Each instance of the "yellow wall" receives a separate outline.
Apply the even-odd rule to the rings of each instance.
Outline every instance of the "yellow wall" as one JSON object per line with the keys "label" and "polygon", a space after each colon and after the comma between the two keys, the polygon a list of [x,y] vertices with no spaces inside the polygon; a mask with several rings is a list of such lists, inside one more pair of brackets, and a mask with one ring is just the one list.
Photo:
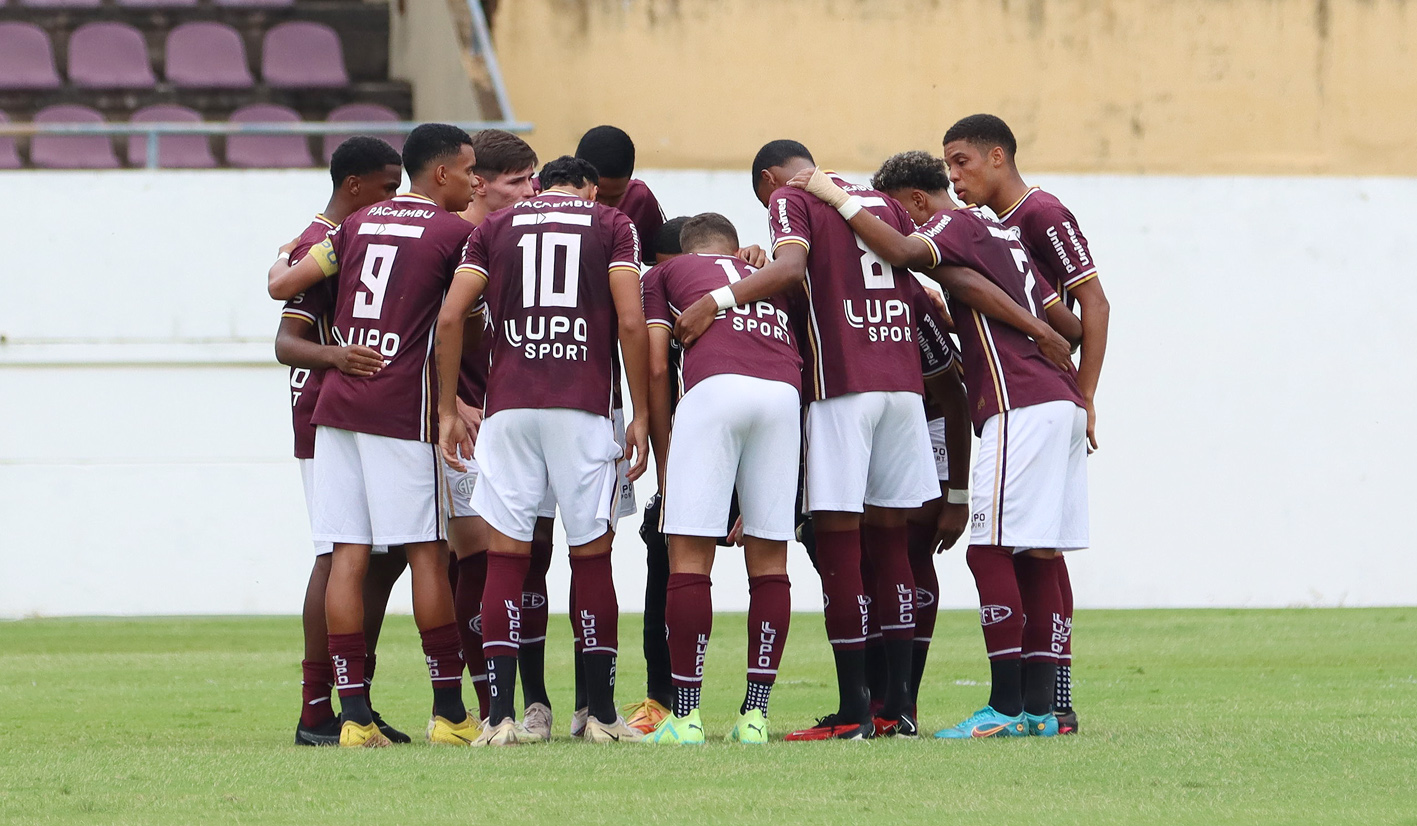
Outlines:
{"label": "yellow wall", "polygon": [[1417,174],[1417,4],[1397,0],[501,0],[494,21],[494,37],[517,117],[537,125],[530,139],[543,158],[570,151],[585,128],[608,121],[634,136],[643,167],[746,168],[759,145],[780,136],[803,140],[822,161],[843,168],[870,169],[890,153],[909,148],[938,149],[943,131],[959,116],[986,110],[1009,120],[1021,143],[1020,163],[1029,170],[1071,172]]}

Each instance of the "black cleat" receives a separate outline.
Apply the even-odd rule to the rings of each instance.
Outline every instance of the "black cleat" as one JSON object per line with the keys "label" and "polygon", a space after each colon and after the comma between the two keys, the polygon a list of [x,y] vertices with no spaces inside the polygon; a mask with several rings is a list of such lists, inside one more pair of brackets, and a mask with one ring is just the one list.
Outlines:
{"label": "black cleat", "polygon": [[315,727],[308,728],[298,722],[294,743],[298,746],[339,746],[341,723],[338,718],[332,717]]}
{"label": "black cleat", "polygon": [[394,728],[383,720],[380,714],[376,711],[372,711],[372,719],[382,734],[393,744],[406,744],[411,743],[411,738],[406,734]]}
{"label": "black cleat", "polygon": [[1073,708],[1055,711],[1059,726],[1058,735],[1076,734],[1079,730],[1077,714]]}
{"label": "black cleat", "polygon": [[787,741],[809,741],[835,739],[852,740],[861,740],[872,739],[877,731],[873,722],[857,723],[844,720],[837,714],[833,713],[819,719],[815,725],[809,728],[792,732],[783,737]]}

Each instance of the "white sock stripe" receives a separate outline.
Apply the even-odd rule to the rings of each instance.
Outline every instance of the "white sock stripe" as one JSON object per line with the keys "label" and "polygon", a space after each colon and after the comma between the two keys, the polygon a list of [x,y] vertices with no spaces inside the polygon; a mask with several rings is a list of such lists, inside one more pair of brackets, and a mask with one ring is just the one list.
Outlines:
{"label": "white sock stripe", "polygon": [[913,642],[923,642],[927,643],[932,642],[932,637],[920,637],[918,636],[913,638]]}
{"label": "white sock stripe", "polygon": [[331,702],[331,699],[328,697],[321,697],[315,699],[308,702],[307,705],[312,706],[319,705],[317,704]]}
{"label": "white sock stripe", "polygon": [[527,645],[535,643],[543,642],[548,638],[544,635],[536,638],[525,638],[521,641],[521,645]]}
{"label": "white sock stripe", "polygon": [[860,638],[829,639],[828,642],[831,645],[846,644],[865,642],[867,638],[865,637],[858,637]]}
{"label": "white sock stripe", "polygon": [[774,676],[779,672],[775,669],[763,669],[749,668],[746,673],[753,674],[758,674]]}
{"label": "white sock stripe", "polygon": [[702,677],[693,677],[676,674],[671,672],[672,679],[686,682],[702,684]]}
{"label": "white sock stripe", "polygon": [[490,678],[485,674],[469,677],[469,681],[473,683],[480,682],[485,682]]}
{"label": "white sock stripe", "polygon": [[1030,651],[1032,652],[1023,653],[1021,658],[1026,659],[1042,657],[1054,657],[1053,653],[1049,651]]}
{"label": "white sock stripe", "polygon": [[432,677],[430,678],[432,682],[445,682],[454,681],[460,683],[462,679],[460,675],[456,677]]}
{"label": "white sock stripe", "polygon": [[606,652],[613,654],[618,654],[617,649],[608,647],[591,647],[587,648],[583,648],[581,653]]}
{"label": "white sock stripe", "polygon": [[1059,661],[1067,660],[1070,664],[1071,658],[1072,660],[1071,654],[1063,654],[1058,656]]}
{"label": "white sock stripe", "polygon": [[881,626],[882,630],[913,630],[915,626],[914,622],[909,624],[893,625],[885,625]]}
{"label": "white sock stripe", "polygon": [[1001,649],[1002,650],[988,652],[985,656],[992,658],[997,656],[1021,652],[1021,647],[1013,647],[1015,648]]}
{"label": "white sock stripe", "polygon": [[883,635],[879,632],[871,634],[862,639],[869,640],[881,639]]}
{"label": "white sock stripe", "polygon": [[494,647],[509,647],[515,649],[519,649],[520,645],[515,642],[487,642],[485,641],[482,647],[484,651],[489,648]]}

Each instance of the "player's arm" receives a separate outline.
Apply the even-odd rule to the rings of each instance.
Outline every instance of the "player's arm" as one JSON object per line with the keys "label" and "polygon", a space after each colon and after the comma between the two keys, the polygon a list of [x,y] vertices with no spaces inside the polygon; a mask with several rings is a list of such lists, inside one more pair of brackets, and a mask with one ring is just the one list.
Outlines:
{"label": "player's arm", "polygon": [[648,328],[649,360],[650,428],[650,440],[656,464],[659,488],[662,493],[664,487],[672,412],[671,395],[673,391],[669,363],[671,329],[661,324],[650,324]]}
{"label": "player's arm", "polygon": [[1087,433],[1091,449],[1095,450],[1098,446],[1095,434],[1095,417],[1094,398],[1100,376],[1106,348],[1110,315],[1110,306],[1099,280],[1094,277],[1069,289],[1077,299],[1082,315],[1080,326],[1082,344],[1077,377],[1078,386],[1086,402],[1088,417]]}
{"label": "player's arm", "polygon": [[268,294],[276,300],[289,300],[317,284],[324,279],[338,273],[338,262],[331,240],[327,238],[316,245],[298,262],[292,266],[283,260],[278,260],[268,273]]}
{"label": "player's arm", "polygon": [[473,456],[473,443],[466,424],[458,413],[457,398],[458,373],[463,354],[465,328],[471,311],[484,291],[487,283],[487,276],[478,268],[463,265],[457,269],[437,319],[435,331],[435,360],[439,381],[438,388],[439,444],[445,460],[456,470],[466,470],[462,460]]}
{"label": "player's arm", "polygon": [[626,476],[632,483],[643,474],[648,464],[649,432],[651,416],[649,350],[649,336],[643,310],[639,270],[624,266],[613,266],[609,273],[609,282],[619,322],[619,338],[634,416],[626,429],[626,455],[623,459],[631,463]]}
{"label": "player's arm", "polygon": [[1028,311],[993,282],[975,270],[964,267],[943,265],[927,269],[925,274],[950,292],[951,298],[960,302],[986,316],[1014,327],[1034,339],[1045,357],[1064,371],[1071,369],[1071,344],[1051,326]]}
{"label": "player's arm", "polygon": [[934,265],[934,257],[928,243],[922,239],[904,235],[881,219],[861,207],[859,197],[855,200],[817,167],[799,173],[788,182],[788,186],[803,189],[834,208],[845,218],[852,229],[871,250],[893,266],[922,270]]}
{"label": "player's arm", "polygon": [[287,314],[282,317],[275,341],[275,352],[278,362],[291,367],[323,370],[333,368],[347,375],[364,377],[371,376],[384,366],[384,359],[380,353],[368,347],[357,345],[340,346],[323,344],[314,338],[316,328],[309,320],[301,316]]}
{"label": "player's arm", "polygon": [[[935,545],[937,551],[947,550],[953,546],[968,527],[969,513],[968,490],[972,440],[970,413],[965,389],[956,370],[949,369],[927,378],[925,382],[926,392],[944,415],[946,426],[946,447],[950,476],[942,493],[946,498],[938,518]],[[964,500],[951,502],[951,498]]]}
{"label": "player's arm", "polygon": [[682,312],[675,324],[675,336],[686,347],[691,346],[712,324],[718,312],[784,293],[801,283],[806,277],[807,248],[797,243],[783,243],[778,246],[775,259],[749,276],[712,292],[700,298]]}
{"label": "player's arm", "polygon": [[1084,326],[1078,318],[1060,299],[1047,304],[1045,312],[1049,326],[1065,338],[1072,347],[1076,348],[1083,340]]}

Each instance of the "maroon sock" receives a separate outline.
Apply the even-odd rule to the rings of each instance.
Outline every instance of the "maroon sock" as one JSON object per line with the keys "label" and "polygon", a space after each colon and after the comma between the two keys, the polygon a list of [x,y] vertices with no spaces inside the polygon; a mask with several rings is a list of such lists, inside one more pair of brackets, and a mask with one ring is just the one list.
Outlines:
{"label": "maroon sock", "polygon": [[667,586],[666,621],[672,680],[674,687],[698,688],[702,685],[703,670],[712,624],[711,581],[709,576],[700,574],[670,573]]}
{"label": "maroon sock", "polygon": [[543,644],[546,638],[549,616],[549,606],[547,582],[547,574],[551,563],[552,545],[549,541],[544,542],[533,539],[531,546],[531,564],[524,584],[523,601],[523,646]]}
{"label": "maroon sock", "polygon": [[908,522],[907,527],[910,566],[916,589],[916,609],[914,639],[917,648],[929,646],[937,619],[939,586],[932,545],[935,534],[935,526]]}
{"label": "maroon sock", "polygon": [[487,578],[482,601],[482,624],[483,646],[481,655],[485,660],[498,656],[516,656],[523,630],[521,604],[521,596],[526,573],[530,564],[530,555],[497,553],[488,551],[487,556]]}
{"label": "maroon sock", "polygon": [[868,532],[863,524],[860,535],[862,546],[860,558],[862,589],[866,604],[866,644],[868,648],[879,644],[882,637],[880,608],[875,597],[877,590],[877,577],[872,558],[866,547]]}
{"label": "maroon sock", "polygon": [[573,620],[582,653],[616,654],[618,646],[618,605],[612,573],[611,554],[607,552],[594,556],[572,556],[570,560],[575,606]]}
{"label": "maroon sock", "polygon": [[828,640],[835,651],[862,650],[868,634],[869,606],[862,588],[860,559],[861,553],[860,530],[841,531],[816,531],[817,566],[822,580],[825,621]]}
{"label": "maroon sock", "polygon": [[365,671],[367,658],[365,636],[363,631],[349,634],[328,634],[328,642],[332,668],[334,686],[341,698],[353,696],[367,696],[367,688],[365,682]]}
{"label": "maroon sock", "polygon": [[302,660],[302,709],[299,723],[306,728],[312,728],[334,717],[331,699],[334,679],[333,667],[329,659],[323,660]]}
{"label": "maroon sock", "polygon": [[912,640],[915,634],[915,585],[909,559],[906,527],[887,527],[863,525],[862,532],[863,556],[869,556],[875,575],[875,589],[863,591],[872,597],[874,612],[879,622],[882,636],[886,640]]}
{"label": "maroon sock", "polygon": [[971,545],[966,553],[966,560],[974,576],[980,600],[980,619],[987,652],[991,660],[1016,659],[1020,657],[1024,624],[1022,605],[1011,550],[997,546]]}
{"label": "maroon sock", "polygon": [[1015,555],[1014,562],[1025,622],[1022,634],[1022,659],[1026,662],[1046,662],[1056,664],[1062,647],[1063,609],[1057,576],[1058,569],[1054,559],[1038,559],[1025,553]]}
{"label": "maroon sock", "polygon": [[462,675],[464,667],[462,645],[456,622],[419,632],[430,679],[435,689],[461,685]]}
{"label": "maroon sock", "polygon": [[1073,623],[1073,596],[1068,569],[1065,560],[1065,555],[1061,554],[1055,558],[1058,582],[1062,606],[1061,649],[1058,656],[1060,666],[1071,666],[1071,646]]}
{"label": "maroon sock", "polygon": [[487,573],[487,556],[484,551],[458,560],[454,604],[466,670],[477,698],[479,719],[485,719],[488,711],[489,696],[485,660],[482,651],[481,601],[484,593]]}
{"label": "maroon sock", "polygon": [[774,684],[789,628],[791,613],[790,580],[786,574],[749,577],[750,602],[748,616],[748,681],[755,683]]}

